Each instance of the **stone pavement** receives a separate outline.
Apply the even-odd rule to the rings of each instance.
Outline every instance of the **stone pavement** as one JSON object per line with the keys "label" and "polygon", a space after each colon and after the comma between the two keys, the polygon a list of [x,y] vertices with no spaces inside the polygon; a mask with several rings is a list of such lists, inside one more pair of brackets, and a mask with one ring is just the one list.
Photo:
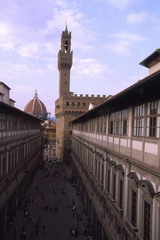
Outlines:
{"label": "stone pavement", "polygon": [[[22,203],[15,217],[10,230],[7,237],[7,240],[36,240],[72,240],[75,238],[78,240],[84,240],[89,239],[84,235],[84,231],[86,228],[87,219],[83,211],[82,203],[79,198],[79,193],[77,188],[76,181],[72,173],[71,167],[62,163],[54,163],[56,164],[45,163],[43,169],[38,170],[33,182],[29,190],[26,194],[25,200]],[[79,234],[76,237],[69,233],[71,228],[75,229],[77,228]]]}

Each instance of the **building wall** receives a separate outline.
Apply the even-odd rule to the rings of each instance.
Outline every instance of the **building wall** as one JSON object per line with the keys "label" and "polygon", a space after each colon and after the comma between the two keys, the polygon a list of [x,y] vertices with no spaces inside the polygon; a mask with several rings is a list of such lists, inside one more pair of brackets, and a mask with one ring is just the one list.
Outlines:
{"label": "building wall", "polygon": [[56,156],[60,159],[66,161],[70,160],[70,137],[72,133],[72,125],[69,123],[79,116],[83,114],[88,111],[90,103],[94,105],[96,105],[105,99],[105,96],[96,96],[92,95],[90,98],[88,95],[84,96],[83,95],[79,96],[71,94],[66,95],[68,96],[64,96],[60,98],[56,101],[55,107],[56,123]]}
{"label": "building wall", "polygon": [[[0,93],[4,94],[3,95],[3,102],[10,105],[14,105],[14,102],[9,98],[10,96],[10,88],[2,82],[0,82]],[[10,102],[11,100],[11,104]]]}
{"label": "building wall", "polygon": [[149,68],[149,74],[151,74],[159,70],[160,68],[160,62],[159,62],[155,64]]}
{"label": "building wall", "polygon": [[5,235],[9,228],[17,209],[20,205],[37,169],[40,165],[42,158],[42,139],[40,125],[40,120],[33,117],[4,103],[0,103],[0,109],[1,107],[0,116],[0,187],[1,185],[0,194],[0,233],[1,239],[5,239]]}
{"label": "building wall", "polygon": [[159,99],[154,100],[146,98],[144,104],[131,105],[125,109],[123,108],[117,111],[112,109],[112,111],[102,106],[101,109],[95,110],[94,115],[90,115],[86,118],[77,119],[73,124],[72,148],[71,153],[74,166],[81,180],[81,184],[85,190],[86,194],[85,201],[86,208],[93,209],[86,211],[91,211],[90,216],[92,219],[94,210],[101,227],[100,231],[94,229],[99,229],[98,225],[93,228],[97,240],[109,239],[110,240],[115,239],[140,240],[145,239],[152,240],[156,240],[160,239],[160,232],[159,228],[160,222],[160,161],[159,157],[160,149],[160,138],[159,133],[160,127],[159,123],[160,117],[160,103]]}
{"label": "building wall", "polygon": [[56,141],[56,123],[50,120],[46,120],[41,126],[42,126],[43,134],[44,143],[51,144],[51,145],[55,145]]}

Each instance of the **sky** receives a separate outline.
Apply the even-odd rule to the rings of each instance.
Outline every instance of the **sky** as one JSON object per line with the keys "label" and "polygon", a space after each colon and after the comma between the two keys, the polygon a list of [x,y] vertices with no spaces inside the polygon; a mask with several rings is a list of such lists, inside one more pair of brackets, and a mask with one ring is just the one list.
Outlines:
{"label": "sky", "polygon": [[160,47],[160,0],[141,0],[0,0],[0,81],[4,83],[11,88],[10,97],[16,101],[15,106],[23,111],[25,106],[34,96],[35,90],[37,90],[39,99],[44,103],[48,111],[54,116],[55,101],[59,96],[59,74],[57,66],[57,56],[61,43],[61,34],[65,27],[65,22],[67,22],[68,31],[71,31],[72,36],[71,43],[71,49],[73,52],[73,65],[71,69],[70,91],[78,94],[113,95],[128,87],[148,75],[148,69],[138,64],[144,59]]}

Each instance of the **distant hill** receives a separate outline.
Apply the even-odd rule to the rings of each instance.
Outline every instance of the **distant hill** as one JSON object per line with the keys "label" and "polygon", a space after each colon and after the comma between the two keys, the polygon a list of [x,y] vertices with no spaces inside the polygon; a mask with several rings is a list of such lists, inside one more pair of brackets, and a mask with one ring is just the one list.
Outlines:
{"label": "distant hill", "polygon": [[56,118],[54,117],[50,117],[49,119],[55,122],[56,122]]}

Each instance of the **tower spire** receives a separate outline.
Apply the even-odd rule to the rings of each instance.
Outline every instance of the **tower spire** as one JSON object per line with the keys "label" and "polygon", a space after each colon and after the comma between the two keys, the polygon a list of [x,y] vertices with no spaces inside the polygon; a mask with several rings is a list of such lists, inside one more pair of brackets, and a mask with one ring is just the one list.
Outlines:
{"label": "tower spire", "polygon": [[67,25],[67,19],[65,22],[65,32],[68,32]]}
{"label": "tower spire", "polygon": [[38,98],[37,90],[35,90],[34,98],[38,99],[36,98]]}

